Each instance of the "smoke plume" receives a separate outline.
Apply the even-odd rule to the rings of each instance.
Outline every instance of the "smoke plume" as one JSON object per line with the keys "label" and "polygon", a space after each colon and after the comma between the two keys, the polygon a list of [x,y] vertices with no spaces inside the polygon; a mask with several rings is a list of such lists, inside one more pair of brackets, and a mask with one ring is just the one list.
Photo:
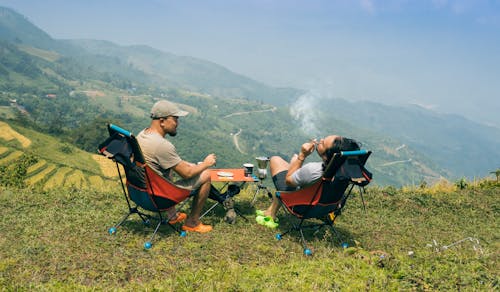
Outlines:
{"label": "smoke plume", "polygon": [[315,94],[310,91],[299,97],[295,103],[291,105],[290,111],[291,115],[297,120],[301,121],[301,127],[304,132],[312,137],[316,137],[319,135],[319,131],[316,125],[318,121],[317,118],[319,110],[318,105],[318,101],[319,97]]}

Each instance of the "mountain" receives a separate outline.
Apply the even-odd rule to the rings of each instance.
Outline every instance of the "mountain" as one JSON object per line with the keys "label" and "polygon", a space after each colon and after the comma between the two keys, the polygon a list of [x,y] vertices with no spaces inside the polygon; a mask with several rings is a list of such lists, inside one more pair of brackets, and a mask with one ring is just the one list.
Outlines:
{"label": "mountain", "polygon": [[[112,73],[135,82],[149,83],[158,87],[182,88],[182,89],[225,97],[255,100],[277,105],[284,105],[289,103],[300,94],[300,90],[289,88],[274,88],[236,73],[216,64],[196,58],[179,56],[167,53],[145,46],[120,46],[107,41],[85,40],[54,40],[49,35],[38,28],[21,15],[9,8],[0,7],[0,39],[8,42],[50,51],[54,51],[62,55],[74,57],[83,66],[92,66],[94,70],[104,73]],[[131,71],[135,74],[125,74]]]}
{"label": "mountain", "polygon": [[403,106],[390,106],[367,101],[360,101],[352,102],[341,99],[317,99],[316,103],[328,108],[334,109],[336,119],[353,122],[359,127],[368,128],[372,131],[383,136],[389,136],[395,139],[432,159],[436,164],[441,166],[448,173],[447,177],[483,177],[500,166],[500,153],[498,149],[500,142],[500,129],[473,122],[457,115],[443,114],[431,111],[415,105]]}
{"label": "mountain", "polygon": [[31,23],[24,17],[11,9],[3,7],[0,7],[0,39],[17,44],[32,46],[48,50],[52,49],[56,47],[57,42],[46,33]]}
{"label": "mountain", "polygon": [[[214,63],[192,57],[180,56],[163,52],[147,46],[120,46],[107,41],[87,40],[67,40],[63,42],[73,47],[83,48],[87,56],[104,56],[116,59],[130,68],[146,73],[156,86],[164,87],[166,83],[168,87],[179,88],[190,91],[224,97],[246,99],[258,101],[276,105],[286,105],[300,95],[301,91],[290,88],[274,88],[239,74],[234,73],[223,67]],[[91,64],[91,59],[85,61]]]}
{"label": "mountain", "polygon": [[[161,97],[177,103],[192,114],[181,120],[178,136],[173,139],[183,157],[194,162],[202,160],[207,153],[214,152],[218,154],[221,167],[233,167],[254,161],[255,157],[277,155],[288,157],[299,150],[301,144],[312,137],[319,137],[335,133],[354,138],[363,143],[363,147],[374,151],[367,167],[374,172],[377,184],[396,186],[436,181],[442,177],[453,179],[463,176],[484,175],[497,168],[500,160],[494,150],[499,145],[497,129],[483,126],[456,116],[443,115],[414,107],[396,107],[367,102],[351,102],[339,99],[327,99],[301,95],[301,90],[272,88],[230,71],[216,64],[191,57],[181,57],[144,46],[120,46],[106,41],[84,40],[54,40],[12,10],[2,9],[0,28],[0,96],[0,119],[15,122],[62,139],[67,143],[73,143],[88,151],[95,151],[95,147],[106,135],[106,122],[113,122],[136,133],[148,125],[148,113],[153,103]],[[314,128],[306,126],[311,122],[316,123]]]}

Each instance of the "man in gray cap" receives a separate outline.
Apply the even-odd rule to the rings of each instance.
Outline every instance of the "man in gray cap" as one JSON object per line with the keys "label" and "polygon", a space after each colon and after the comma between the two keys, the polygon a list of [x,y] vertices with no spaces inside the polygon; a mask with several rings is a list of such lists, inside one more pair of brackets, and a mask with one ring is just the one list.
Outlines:
{"label": "man in gray cap", "polygon": [[[204,233],[212,230],[212,226],[203,224],[199,218],[203,207],[209,194],[211,187],[210,173],[207,169],[216,164],[216,155],[212,153],[206,156],[204,160],[199,164],[195,164],[182,160],[178,154],[175,147],[170,141],[165,138],[166,135],[173,136],[177,135],[177,127],[179,123],[179,117],[185,116],[189,113],[181,110],[173,103],[162,99],[154,104],[151,111],[151,122],[150,127],[143,130],[137,135],[137,138],[147,162],[150,167],[167,179],[172,179],[172,169],[182,178],[174,183],[180,186],[189,188],[193,190],[199,190],[194,197],[190,214],[188,216],[184,213],[177,213],[177,217],[172,213],[174,218],[168,222],[175,223],[185,220],[182,230]],[[175,212],[175,208],[172,208],[172,212]]]}

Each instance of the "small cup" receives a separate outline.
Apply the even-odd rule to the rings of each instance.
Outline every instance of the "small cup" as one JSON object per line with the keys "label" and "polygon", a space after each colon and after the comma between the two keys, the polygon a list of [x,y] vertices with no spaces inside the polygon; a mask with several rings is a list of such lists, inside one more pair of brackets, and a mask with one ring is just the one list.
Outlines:
{"label": "small cup", "polygon": [[243,163],[244,170],[244,174],[247,178],[248,177],[252,176],[253,170],[254,165],[249,163],[245,163],[244,165]]}

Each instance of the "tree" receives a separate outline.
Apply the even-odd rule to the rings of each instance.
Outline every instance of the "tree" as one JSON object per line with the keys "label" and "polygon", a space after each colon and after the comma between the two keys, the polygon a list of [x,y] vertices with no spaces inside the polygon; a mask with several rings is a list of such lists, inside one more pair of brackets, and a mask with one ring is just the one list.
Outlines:
{"label": "tree", "polygon": [[99,143],[103,142],[106,137],[107,129],[106,130],[107,125],[110,121],[109,119],[102,117],[98,117],[86,123],[82,123],[82,125],[68,133],[68,138],[70,142],[87,151],[91,152],[95,152]]}

